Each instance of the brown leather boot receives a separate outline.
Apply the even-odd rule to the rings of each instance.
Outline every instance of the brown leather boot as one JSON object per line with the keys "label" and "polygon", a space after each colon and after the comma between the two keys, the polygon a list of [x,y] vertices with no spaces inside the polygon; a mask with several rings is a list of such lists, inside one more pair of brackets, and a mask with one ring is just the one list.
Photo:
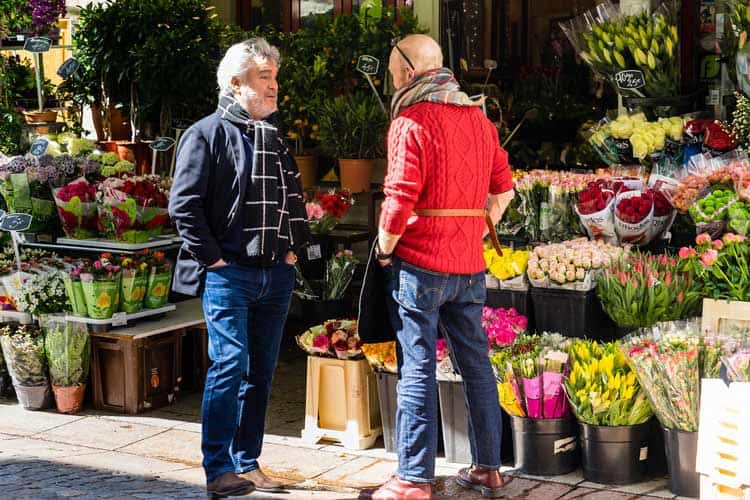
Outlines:
{"label": "brown leather boot", "polygon": [[258,469],[238,475],[242,478],[252,482],[254,485],[256,491],[264,492],[277,493],[285,491],[285,486],[280,482],[269,478],[259,467]]}
{"label": "brown leather boot", "polygon": [[487,469],[476,466],[471,466],[473,467],[461,469],[456,478],[456,482],[462,487],[481,492],[483,497],[492,498],[498,498],[503,496],[503,488],[513,480],[512,477],[503,475],[496,469]]}
{"label": "brown leather boot", "polygon": [[432,500],[432,491],[430,483],[416,483],[407,481],[403,481],[395,476],[374,492],[371,497],[372,500]]}
{"label": "brown leather boot", "polygon": [[207,483],[207,492],[209,498],[221,498],[231,496],[242,496],[251,493],[255,490],[253,483],[240,477],[233,472],[227,472],[214,480]]}

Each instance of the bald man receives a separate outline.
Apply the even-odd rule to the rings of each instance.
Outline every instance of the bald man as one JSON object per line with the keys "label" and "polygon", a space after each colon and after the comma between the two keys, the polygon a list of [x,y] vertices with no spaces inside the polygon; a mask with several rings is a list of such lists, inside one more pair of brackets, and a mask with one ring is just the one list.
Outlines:
{"label": "bald man", "polygon": [[419,500],[432,498],[437,438],[436,342],[439,326],[449,346],[454,367],[462,375],[469,414],[470,437],[473,466],[459,471],[458,484],[496,498],[510,479],[500,474],[501,415],[495,379],[487,354],[487,338],[480,323],[486,295],[481,238],[486,234],[485,209],[496,224],[513,197],[513,184],[506,152],[500,147],[496,127],[481,113],[481,101],[473,101],[461,91],[451,71],[442,67],[443,55],[437,43],[426,35],[412,35],[394,44],[388,65],[397,91],[391,102],[392,123],[388,135],[388,165],[376,252],[379,264],[386,269],[386,288],[390,318],[398,339],[398,403],[396,432],[399,461],[397,474],[373,494],[374,500]]}

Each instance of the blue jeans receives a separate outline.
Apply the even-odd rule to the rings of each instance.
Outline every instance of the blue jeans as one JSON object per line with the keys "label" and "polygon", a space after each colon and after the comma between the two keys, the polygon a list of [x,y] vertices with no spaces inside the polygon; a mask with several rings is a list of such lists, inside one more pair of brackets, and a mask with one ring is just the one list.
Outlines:
{"label": "blue jeans", "polygon": [[257,469],[263,441],[265,414],[294,282],[294,267],[283,263],[267,268],[250,268],[232,264],[207,272],[202,301],[208,332],[208,356],[212,362],[207,372],[202,405],[202,440],[203,464],[208,482],[227,472],[243,473]]}
{"label": "blue jeans", "polygon": [[481,325],[481,314],[486,296],[484,274],[467,275],[445,274],[419,268],[396,257],[387,271],[386,288],[390,317],[398,339],[397,429],[398,477],[403,480],[415,482],[431,482],[434,478],[435,460],[438,432],[436,386],[436,343],[439,326],[446,339],[455,370],[462,375],[468,412],[469,434],[473,464],[497,470],[501,464],[501,414],[495,377],[489,361],[487,338]]}

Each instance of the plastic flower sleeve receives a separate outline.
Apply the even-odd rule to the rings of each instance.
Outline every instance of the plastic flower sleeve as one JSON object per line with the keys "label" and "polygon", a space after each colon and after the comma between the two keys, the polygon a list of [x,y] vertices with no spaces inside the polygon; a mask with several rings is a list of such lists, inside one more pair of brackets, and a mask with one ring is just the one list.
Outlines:
{"label": "plastic flower sleeve", "polygon": [[51,381],[53,385],[69,387],[84,384],[88,377],[90,362],[90,337],[88,333],[86,324],[66,321],[64,316],[47,316],[41,321],[45,334],[45,350],[48,363]]}
{"label": "plastic flower sleeve", "polygon": [[26,386],[42,386],[48,384],[46,364],[44,349],[44,337],[39,329],[34,326],[21,325],[21,326],[6,327],[0,336],[0,341],[9,372],[15,385]]}

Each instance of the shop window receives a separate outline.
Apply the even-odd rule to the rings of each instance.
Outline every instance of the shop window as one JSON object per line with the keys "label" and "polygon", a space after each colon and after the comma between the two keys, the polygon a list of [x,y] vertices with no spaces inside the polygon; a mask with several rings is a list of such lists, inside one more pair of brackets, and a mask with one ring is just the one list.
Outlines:
{"label": "shop window", "polygon": [[316,16],[334,16],[336,7],[334,0],[299,0],[299,20],[300,26],[304,27],[310,20]]}

